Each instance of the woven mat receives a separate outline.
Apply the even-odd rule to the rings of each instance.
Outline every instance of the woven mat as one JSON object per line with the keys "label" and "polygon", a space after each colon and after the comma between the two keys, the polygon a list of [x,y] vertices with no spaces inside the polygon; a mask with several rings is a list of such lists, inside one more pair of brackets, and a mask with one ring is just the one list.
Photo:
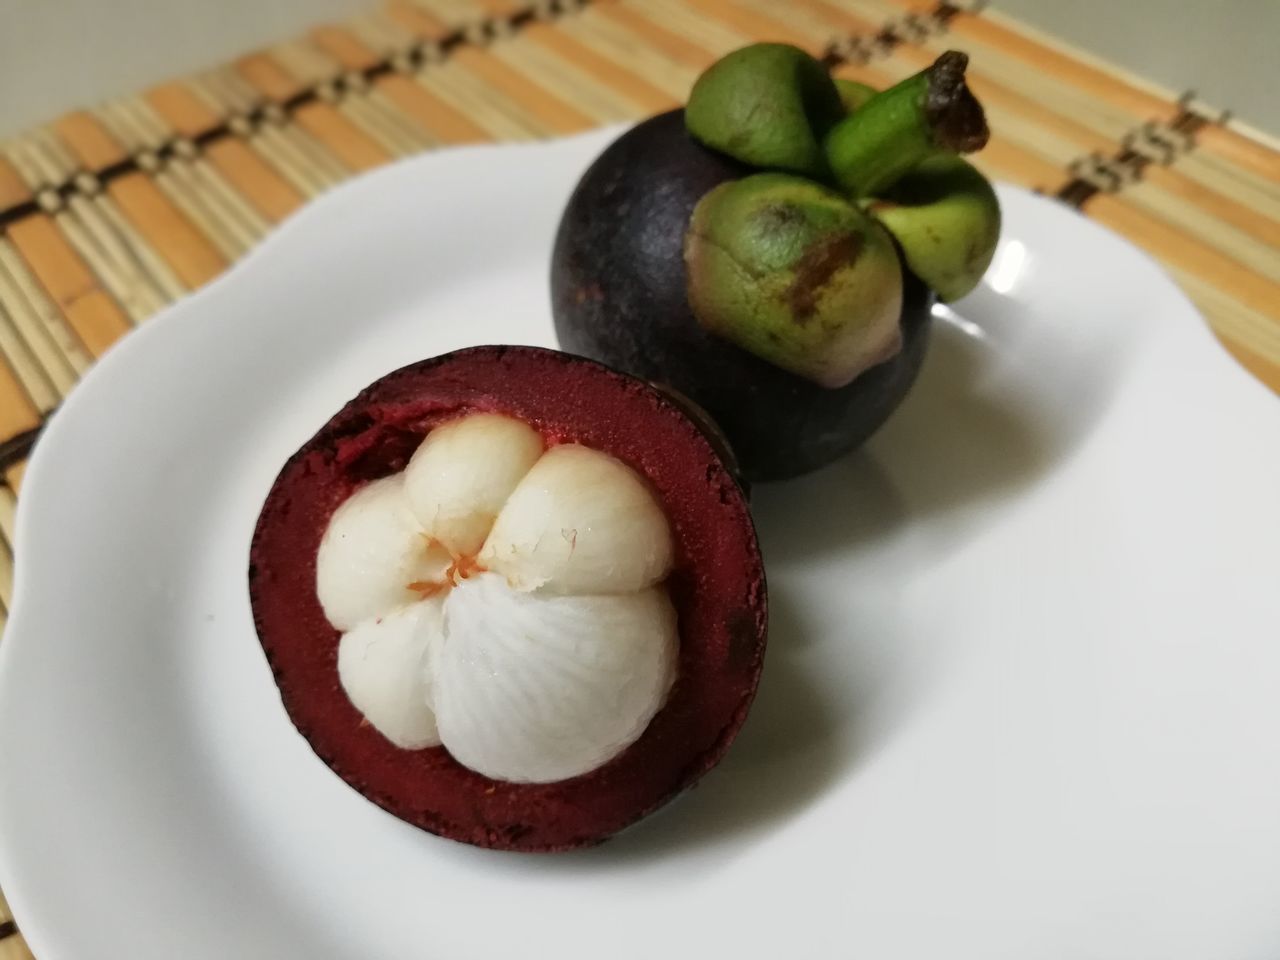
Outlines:
{"label": "woven mat", "polygon": [[[918,70],[949,46],[972,53],[971,85],[987,107],[994,139],[976,160],[989,176],[1042,191],[1119,232],[1158,258],[1204,312],[1223,343],[1255,376],[1280,391],[1280,146],[1188,96],[1176,97],[973,4],[875,0],[771,0],[393,0],[369,14],[242,58],[233,64],[63,117],[0,145],[0,627],[10,598],[14,512],[26,456],[45,419],[107,346],[166,305],[215,277],[299,206],[352,174],[443,144],[546,138],[667,110],[683,99],[696,75],[720,54],[754,39],[796,43],[827,59],[836,73],[884,87]],[[0,896],[0,960],[31,957]]]}

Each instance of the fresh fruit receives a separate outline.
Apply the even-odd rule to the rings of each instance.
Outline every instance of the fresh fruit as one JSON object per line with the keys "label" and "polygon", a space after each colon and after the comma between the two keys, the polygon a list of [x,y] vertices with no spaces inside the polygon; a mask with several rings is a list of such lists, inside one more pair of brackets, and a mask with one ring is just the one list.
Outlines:
{"label": "fresh fruit", "polygon": [[287,462],[263,506],[251,549],[250,594],[258,632],[291,719],[321,759],[370,800],[423,829],[464,842],[510,850],[564,850],[602,840],[683,790],[720,759],[745,717],[762,667],[766,617],[763,571],[742,489],[700,428],[656,389],[587,360],[536,348],[479,346],[406,367],[376,382],[343,409]]}
{"label": "fresh fruit", "polygon": [[718,422],[749,480],[781,480],[821,467],[865,441],[899,404],[920,368],[934,290],[951,300],[973,289],[993,254],[999,221],[994,193],[973,168],[947,163],[987,142],[983,110],[964,83],[967,55],[950,50],[922,72],[879,94],[864,84],[828,78],[822,65],[801,50],[777,44],[757,44],[732,53],[710,67],[695,84],[686,109],[645,120],[611,144],[586,172],[564,211],[552,257],[552,307],[560,345],[686,395]]}
{"label": "fresh fruit", "polygon": [[817,469],[858,446],[887,418],[913,383],[926,350],[931,294],[911,274],[902,275],[901,350],[844,386],[832,389],[788,371],[708,330],[694,313],[689,297],[690,281],[685,262],[685,238],[698,202],[717,185],[749,175],[749,169],[699,144],[687,133],[682,112],[674,111],[644,121],[622,135],[591,165],[577,186],[561,220],[552,257],[551,292],[557,338],[563,349],[599,360],[651,382],[670,387],[695,401],[722,429],[748,480],[780,480]]}

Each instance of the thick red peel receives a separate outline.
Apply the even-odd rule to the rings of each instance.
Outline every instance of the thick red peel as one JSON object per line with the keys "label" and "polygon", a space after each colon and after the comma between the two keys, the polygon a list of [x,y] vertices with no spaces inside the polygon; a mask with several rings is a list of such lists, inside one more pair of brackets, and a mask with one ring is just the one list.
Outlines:
{"label": "thick red peel", "polygon": [[[482,846],[521,851],[567,850],[599,842],[653,810],[690,785],[720,760],[747,714],[762,669],[767,619],[764,570],[744,494],[701,430],[658,390],[593,362],[548,350],[523,347],[477,347],[414,364],[375,382],[334,417],[287,462],[266,498],[251,548],[249,583],[255,624],[290,718],[321,759],[363,795],[402,819],[442,836]],[[667,585],[680,622],[679,676],[667,702],[639,740],[612,761],[584,776],[549,784],[518,784],[492,780],[461,766],[441,748],[401,751],[365,723],[339,687],[336,665],[338,634],[326,621],[315,592],[315,555],[332,511],[361,484],[401,469],[426,433],[435,425],[480,410],[520,417],[540,431],[549,445],[572,441],[607,452],[647,477],[672,526],[676,563]],[[473,572],[459,559],[457,577]]]}

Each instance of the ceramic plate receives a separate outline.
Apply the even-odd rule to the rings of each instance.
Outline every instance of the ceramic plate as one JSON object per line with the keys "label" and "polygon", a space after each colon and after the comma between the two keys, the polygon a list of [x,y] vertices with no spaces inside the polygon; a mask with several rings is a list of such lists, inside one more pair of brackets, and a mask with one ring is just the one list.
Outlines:
{"label": "ceramic plate", "polygon": [[910,399],[864,451],[806,480],[757,489],[754,502],[769,570],[773,623],[760,699],[729,758],[693,792],[603,847],[568,856],[522,856],[481,851],[430,837],[382,813],[331,775],[289,725],[253,631],[246,591],[246,553],[259,505],[284,459],[364,384],[407,362],[474,343],[553,343],[546,284],[550,242],[564,199],[608,132],[564,142],[435,153],[359,180],[307,208],[230,274],[131,335],[91,372],[49,427],[30,466],[19,511],[17,601],[0,653],[0,880],[40,960],[492,958],[805,957],[1188,960],[1276,957],[1280,942],[1280,402],[1232,364],[1172,282],[1134,248],[1053,202],[1004,188],[1005,236],[984,286],[941,316],[926,367]]}

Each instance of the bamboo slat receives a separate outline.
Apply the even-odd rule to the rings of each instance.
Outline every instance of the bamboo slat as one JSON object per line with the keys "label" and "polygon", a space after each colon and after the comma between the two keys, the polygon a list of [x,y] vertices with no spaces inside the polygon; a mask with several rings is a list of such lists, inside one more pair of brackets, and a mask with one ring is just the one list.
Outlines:
{"label": "bamboo slat", "polygon": [[4,471],[3,478],[8,487],[16,494],[20,495],[22,487],[22,482],[25,475],[26,460],[22,459],[15,462]]}
{"label": "bamboo slat", "polygon": [[98,356],[129,328],[129,322],[114,300],[108,295],[50,217],[36,214],[10,225],[7,232],[8,237],[91,354]]}
{"label": "bamboo slat", "polygon": [[33,349],[31,343],[22,336],[12,314],[4,305],[0,303],[0,351],[8,360],[25,393],[41,415],[46,415],[56,407],[61,397],[41,359]]}
{"label": "bamboo slat", "polygon": [[8,209],[18,206],[31,199],[31,192],[21,176],[9,161],[0,156],[0,209]]}
{"label": "bamboo slat", "polygon": [[37,358],[59,396],[66,396],[91,363],[91,359],[79,339],[24,265],[16,251],[7,240],[0,239],[0,305],[11,317],[20,335]]}
{"label": "bamboo slat", "polygon": [[21,934],[16,934],[8,938],[0,941],[0,960],[35,960]]}
{"label": "bamboo slat", "polygon": [[42,419],[36,406],[24,389],[14,370],[10,359],[6,356],[0,363],[0,428],[6,436],[15,436],[38,427]]}

